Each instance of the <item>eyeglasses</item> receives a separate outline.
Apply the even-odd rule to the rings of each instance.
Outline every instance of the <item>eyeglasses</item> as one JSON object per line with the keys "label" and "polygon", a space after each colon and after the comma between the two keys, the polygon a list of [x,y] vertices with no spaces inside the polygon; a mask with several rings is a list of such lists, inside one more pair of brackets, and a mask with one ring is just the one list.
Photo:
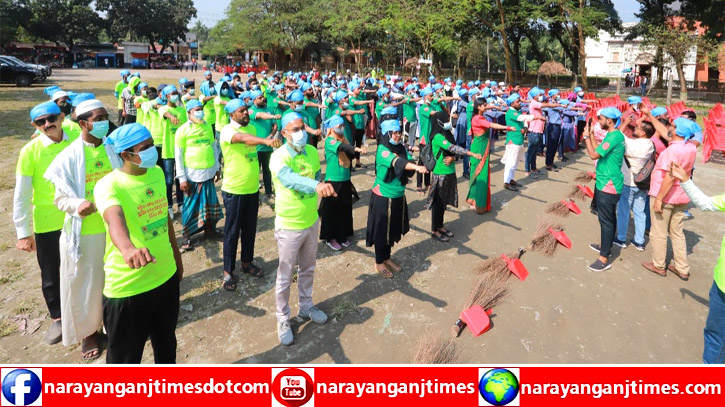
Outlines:
{"label": "eyeglasses", "polygon": [[58,120],[58,115],[50,115],[44,118],[40,118],[33,121],[38,126],[43,127],[41,126],[45,126],[46,122],[49,123],[54,123]]}

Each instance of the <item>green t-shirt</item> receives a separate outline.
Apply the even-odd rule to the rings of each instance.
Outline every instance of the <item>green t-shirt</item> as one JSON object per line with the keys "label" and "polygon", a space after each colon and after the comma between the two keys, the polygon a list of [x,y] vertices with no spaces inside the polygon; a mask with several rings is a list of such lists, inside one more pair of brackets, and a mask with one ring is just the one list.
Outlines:
{"label": "green t-shirt", "polygon": [[127,87],[127,83],[126,83],[122,80],[118,82],[117,82],[115,86],[115,94],[117,94],[117,106],[119,110],[123,110],[123,101],[122,96],[123,90]]}
{"label": "green t-shirt", "polygon": [[[136,122],[142,125],[146,126],[145,119],[146,121],[146,113],[143,109],[139,108],[138,107],[137,112]],[[134,101],[134,103],[139,105],[140,106],[144,103],[148,101],[149,99],[143,96],[135,96]]]}
{"label": "green t-shirt", "polygon": [[380,116],[382,111],[385,107],[385,105],[389,102],[385,102],[383,99],[379,99],[376,103],[375,107],[375,111],[376,115],[378,118],[378,120],[381,120]]}
{"label": "green t-shirt", "polygon": [[175,138],[175,146],[183,150],[183,160],[185,168],[197,169],[202,170],[211,168],[215,166],[216,162],[214,154],[214,147],[215,137],[211,125],[207,123],[195,123],[188,121],[176,131]]}
{"label": "green t-shirt", "polygon": [[[207,100],[206,102],[203,102],[205,95],[199,95],[199,100],[203,106],[204,115],[204,119],[207,123],[214,124],[216,123],[216,111],[214,102],[215,98]],[[221,129],[219,126],[216,130],[218,133]]]}
{"label": "green t-shirt", "polygon": [[[309,121],[308,125],[310,128],[317,129],[319,128],[317,120],[320,116],[320,109],[316,107],[310,106],[306,106],[305,111],[308,117]],[[304,98],[305,103],[316,103],[316,101],[308,99],[307,97]]]}
{"label": "green t-shirt", "polygon": [[[401,184],[400,180],[396,178],[389,182],[385,182],[385,178],[388,171],[393,165],[393,162],[396,156],[385,145],[381,145],[377,148],[375,166],[376,164],[376,178],[373,187],[373,191],[379,192],[381,196],[388,198],[399,198],[403,196],[405,192],[405,186]],[[413,162],[413,157],[407,152],[407,160]]]}
{"label": "green t-shirt", "polygon": [[335,114],[334,110],[337,106],[337,104],[332,101],[328,98],[327,98],[324,103],[326,107],[325,112],[325,120],[329,119],[331,117]]}
{"label": "green t-shirt", "polygon": [[359,101],[366,101],[365,95],[361,93],[358,97],[352,96],[348,99],[350,100],[349,107],[350,110],[355,110],[364,109],[365,113],[359,114],[353,114],[353,125],[355,129],[365,129],[365,114],[367,111],[367,104],[361,105],[355,105],[354,102]]}
{"label": "green t-shirt", "polygon": [[450,148],[451,144],[442,134],[437,134],[433,136],[432,144],[434,157],[436,157],[436,164],[432,172],[437,175],[444,175],[451,174],[455,173],[455,161],[450,165],[446,165],[444,160],[445,156],[442,150],[446,150],[446,151]]}
{"label": "green t-shirt", "polygon": [[434,113],[435,112],[444,110],[443,107],[445,104],[445,102],[442,102],[437,99],[439,98],[434,98],[432,102],[431,103],[431,107]]}
{"label": "green t-shirt", "polygon": [[405,101],[403,105],[403,114],[405,119],[409,122],[416,122],[417,120],[415,111],[417,103],[413,102],[411,96],[406,96]]}
{"label": "green t-shirt", "polygon": [[[167,105],[160,107],[158,113],[161,120],[162,130],[162,150],[161,155],[162,159],[173,159],[175,156],[175,135],[178,128],[188,121],[186,109],[180,104],[174,107]],[[178,119],[179,123],[175,125],[169,119],[164,117],[165,113],[170,113]]]}
{"label": "green t-shirt", "polygon": [[216,121],[215,124],[217,131],[221,131],[221,129],[228,124],[230,120],[228,115],[225,110],[226,105],[221,103],[223,101],[227,101],[231,100],[228,97],[216,96],[213,101],[214,103],[215,117]]}
{"label": "green t-shirt", "polygon": [[[257,137],[266,138],[270,135],[272,128],[276,121],[272,119],[262,119],[257,117],[257,113],[261,112],[263,113],[272,114],[268,107],[262,107],[252,106],[249,110],[251,123],[255,129]],[[264,145],[257,145],[257,151],[268,152],[273,151],[272,147]]]}
{"label": "green t-shirt", "polygon": [[257,136],[256,129],[250,124],[243,127],[234,122],[231,122],[221,129],[220,140],[221,149],[224,160],[222,191],[237,195],[245,195],[257,193],[259,189],[259,164],[256,146],[250,146],[244,143],[232,143],[233,136],[238,133],[244,133]]}
{"label": "green t-shirt", "polygon": [[[98,147],[94,148],[84,145],[85,165],[85,200],[95,203],[94,192],[94,188],[99,180],[112,171],[112,167],[104,145],[100,144]],[[99,212],[96,212],[82,219],[81,234],[86,235],[105,233],[105,229],[102,217]]]}
{"label": "green t-shirt", "polygon": [[303,177],[313,179],[320,169],[320,164],[317,149],[310,145],[306,145],[303,153],[292,155],[290,151],[291,147],[285,146],[278,149],[271,155],[270,164],[270,169],[276,194],[275,205],[276,216],[275,221],[275,229],[300,230],[308,228],[318,220],[317,201],[317,193],[304,194],[295,190],[285,187],[278,178],[278,174],[283,167],[288,167],[294,172]]}
{"label": "green t-shirt", "polygon": [[142,109],[147,110],[145,120],[144,126],[148,129],[152,136],[155,146],[162,146],[163,142],[163,127],[162,120],[160,116],[158,110],[153,109],[154,101],[149,101],[142,104]]}
{"label": "green t-shirt", "polygon": [[82,133],[82,129],[78,123],[73,121],[67,116],[62,123],[61,127],[62,127],[64,132],[68,135],[69,138],[74,139],[78,137]]}
{"label": "green t-shirt", "polygon": [[333,108],[331,116],[335,115],[339,115],[343,120],[344,137],[350,144],[354,144],[354,137],[352,129],[352,124],[347,119],[347,117],[342,115],[343,109],[338,106]]}
{"label": "green t-shirt", "polygon": [[327,137],[325,140],[325,156],[327,165],[325,179],[327,181],[346,181],[350,180],[351,172],[350,168],[342,167],[339,162],[339,154],[346,154],[338,149],[343,143],[333,137]]}
{"label": "green t-shirt", "polygon": [[120,206],[124,214],[131,241],[136,248],[147,248],[156,261],[138,269],[131,269],[126,263],[120,250],[112,243],[108,229],[108,225],[104,222],[106,229],[106,246],[104,260],[105,281],[103,295],[109,298],[124,298],[147,292],[168,281],[176,271],[176,265],[168,231],[168,209],[166,197],[166,185],[162,169],[155,165],[143,175],[136,176],[124,173],[117,168],[96,183],[94,195],[98,210],[101,215],[111,206]]}
{"label": "green t-shirt", "polygon": [[506,144],[509,144],[511,142],[516,145],[523,145],[524,139],[524,135],[521,131],[524,126],[524,122],[516,120],[520,116],[520,112],[510,107],[505,114],[506,125],[515,129],[506,133]]}
{"label": "green t-shirt", "polygon": [[595,188],[601,191],[605,190],[605,187],[611,182],[617,194],[621,193],[623,186],[623,174],[621,169],[624,157],[625,149],[624,136],[622,132],[618,130],[614,130],[607,133],[601,144],[596,148],[596,152],[602,157],[597,161],[596,172],[596,181]]}
{"label": "green t-shirt", "polygon": [[427,144],[429,141],[431,127],[430,120],[430,115],[434,112],[431,107],[431,106],[427,104],[420,105],[419,114],[419,131],[420,137],[426,142],[420,144]]}
{"label": "green t-shirt", "polygon": [[[720,291],[725,291],[725,238],[724,236],[721,246],[720,254],[714,269],[714,279]],[[724,194],[711,198],[712,205],[718,210],[721,211],[725,211],[725,194]]]}
{"label": "green t-shirt", "polygon": [[29,141],[20,151],[16,169],[16,175],[32,177],[33,230],[36,234],[60,230],[63,226],[65,213],[59,210],[54,203],[55,189],[53,184],[44,178],[44,174],[55,157],[73,141],[70,137],[58,143],[54,143],[46,136],[42,134]]}

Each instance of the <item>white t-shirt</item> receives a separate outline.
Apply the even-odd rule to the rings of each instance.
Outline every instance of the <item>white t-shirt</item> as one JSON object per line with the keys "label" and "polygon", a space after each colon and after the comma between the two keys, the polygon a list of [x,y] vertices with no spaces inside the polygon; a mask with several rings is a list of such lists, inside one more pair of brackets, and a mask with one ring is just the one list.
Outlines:
{"label": "white t-shirt", "polygon": [[631,187],[637,185],[633,182],[634,176],[632,175],[639,173],[648,160],[654,152],[654,146],[652,142],[649,138],[635,138],[625,137],[625,156],[632,167],[628,169],[626,162],[623,161],[622,167],[622,171],[624,178],[624,184]]}

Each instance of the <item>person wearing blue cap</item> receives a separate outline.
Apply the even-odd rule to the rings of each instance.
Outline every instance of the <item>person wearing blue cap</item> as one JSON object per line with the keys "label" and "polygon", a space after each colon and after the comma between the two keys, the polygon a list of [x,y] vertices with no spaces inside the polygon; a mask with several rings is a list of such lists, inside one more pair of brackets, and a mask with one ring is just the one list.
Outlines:
{"label": "person wearing blue cap", "polygon": [[136,109],[136,122],[146,126],[146,112],[142,109],[142,105],[149,100],[148,95],[148,91],[149,87],[147,82],[142,82],[138,84],[138,94],[134,96],[133,102]]}
{"label": "person wearing blue cap", "polygon": [[60,342],[62,335],[60,293],[60,252],[59,241],[64,221],[64,213],[57,208],[54,203],[55,189],[52,183],[43,178],[46,171],[55,157],[73,142],[61,127],[63,115],[59,107],[50,100],[35,106],[30,112],[31,124],[40,134],[21,148],[16,168],[16,180],[14,196],[13,219],[17,236],[16,248],[30,253],[37,252],[37,258],[41,273],[43,295],[52,321],[46,336],[47,343],[54,344]]}
{"label": "person wearing blue cap", "polygon": [[349,143],[354,145],[355,141],[353,131],[353,126],[354,126],[352,117],[356,114],[363,114],[365,109],[350,110],[349,95],[345,90],[338,90],[334,96],[334,103],[329,105],[327,112],[329,115],[328,119],[335,115],[341,116],[344,120],[344,134]]}
{"label": "person wearing blue cap", "polygon": [[218,135],[221,128],[216,129],[216,111],[214,101],[217,95],[216,86],[212,79],[212,72],[208,70],[204,70],[204,80],[200,85],[200,94],[198,99],[202,103],[204,112],[205,121],[211,124],[217,138],[218,140]]}
{"label": "person wearing blue cap", "polygon": [[313,304],[312,295],[318,243],[319,225],[317,202],[318,194],[323,198],[337,195],[331,183],[317,181],[321,178],[320,164],[317,149],[307,143],[304,123],[300,114],[294,113],[283,117],[281,132],[288,142],[273,153],[270,163],[276,194],[275,215],[275,238],[278,244],[279,256],[275,293],[278,338],[282,345],[289,346],[295,340],[290,323],[289,296],[295,265],[299,265],[298,270],[297,284],[299,296],[299,317],[303,319],[311,319],[314,323],[323,324],[327,321],[327,314]]}
{"label": "person wearing blue cap", "polygon": [[187,81],[181,86],[180,93],[182,94],[181,98],[182,104],[186,105],[189,101],[194,100],[198,100],[195,94],[195,81],[191,80],[192,81]]}
{"label": "person wearing blue cap", "polygon": [[519,162],[522,158],[524,149],[523,150],[524,137],[526,130],[526,123],[534,119],[533,115],[520,114],[521,100],[519,94],[511,94],[506,101],[509,107],[505,115],[506,125],[511,129],[506,133],[505,148],[505,152],[501,162],[505,165],[504,172],[504,188],[517,193],[522,185],[514,180],[515,172]]}
{"label": "person wearing blue cap", "polygon": [[121,167],[112,171],[97,182],[93,192],[98,212],[103,218],[106,235],[104,262],[105,278],[103,292],[103,322],[108,335],[106,358],[108,364],[137,364],[141,362],[146,340],[151,337],[155,363],[171,364],[176,362],[177,343],[175,333],[179,310],[179,283],[185,273],[172,221],[165,209],[167,206],[163,171],[156,165],[158,154],[149,131],[137,122],[117,128],[103,142],[110,145],[123,162]]}
{"label": "person wearing blue cap", "polygon": [[[673,121],[675,129],[667,148],[658,157],[651,178],[649,194],[650,198],[651,224],[650,242],[652,247],[652,262],[643,263],[643,267],[661,276],[665,276],[668,271],[674,274],[682,280],[687,281],[690,275],[690,267],[687,257],[687,247],[683,223],[685,217],[684,212],[689,202],[689,198],[678,181],[669,170],[674,162],[690,176],[696,159],[697,149],[695,145],[687,142],[694,134],[696,130],[692,121],[681,116]],[[673,262],[666,268],[667,241],[668,236],[672,243]]]}
{"label": "person wearing blue cap", "polygon": [[215,84],[216,95],[213,101],[215,114],[215,130],[221,132],[221,129],[229,123],[229,117],[225,112],[225,105],[231,100],[236,99],[236,95],[228,82],[222,80]]}
{"label": "person wearing blue cap", "polygon": [[100,356],[100,337],[97,333],[102,324],[102,300],[104,279],[103,260],[106,238],[103,220],[96,209],[93,191],[96,183],[113,169],[120,167],[121,163],[113,149],[102,144],[109,130],[108,112],[99,100],[92,99],[82,102],[76,109],[77,118],[83,133],[55,157],[43,176],[56,187],[54,201],[59,210],[64,211],[66,226],[60,234],[60,290],[62,339],[65,346],[81,342],[81,359],[86,361],[95,359]]}
{"label": "person wearing blue cap", "polygon": [[416,85],[410,84],[405,89],[406,94],[403,100],[403,110],[404,126],[403,128],[404,134],[407,138],[409,148],[411,151],[415,147],[415,143],[417,139],[418,125],[418,121],[417,110],[418,104],[422,99],[416,94]]}
{"label": "person wearing blue cap", "polygon": [[546,148],[546,154],[545,163],[547,171],[558,171],[558,166],[553,162],[558,152],[559,159],[563,162],[569,161],[563,153],[561,135],[562,117],[563,105],[559,104],[560,92],[558,89],[552,89],[548,91],[549,104],[555,104],[551,107],[546,107],[542,109],[546,116],[546,120],[545,131],[546,139],[544,144]]}
{"label": "person wearing blue cap", "polygon": [[[278,130],[277,121],[281,119],[281,115],[272,113],[267,104],[267,100],[263,94],[259,91],[253,91],[251,95],[252,99],[252,104],[249,108],[249,114],[252,125],[255,129],[257,137],[264,139],[273,139],[277,134]],[[271,174],[269,167],[269,163],[273,148],[264,144],[259,144],[257,147],[257,155],[261,167],[265,194],[267,201],[271,206],[274,202]]]}
{"label": "person wearing blue cap", "polygon": [[[76,139],[81,134],[82,130],[78,122],[75,112],[75,110],[79,104],[85,101],[95,99],[94,95],[90,93],[80,93],[69,95],[70,99],[71,110],[70,114],[66,115],[61,126],[64,132],[72,139]],[[41,134],[37,130],[35,134]],[[63,112],[62,107],[61,110]]]}
{"label": "person wearing blue cap", "polygon": [[188,120],[179,126],[175,133],[174,140],[176,178],[183,193],[183,202],[181,211],[183,231],[180,246],[181,251],[191,250],[191,236],[203,230],[206,237],[214,236],[216,223],[223,218],[223,212],[217,197],[214,179],[220,169],[214,134],[211,125],[205,121],[203,107],[199,101],[195,99],[188,102],[186,108]]}
{"label": "person wearing blue cap", "polygon": [[133,76],[131,76],[128,81],[128,85],[122,91],[121,98],[123,101],[122,108],[123,124],[136,123],[137,111],[134,100],[138,90],[138,87],[141,82],[140,78]]}
{"label": "person wearing blue cap", "polygon": [[[350,88],[351,92],[351,96],[349,98],[349,109],[357,111],[361,113],[355,113],[352,117],[353,138],[354,146],[358,148],[362,147],[365,134],[366,118],[370,116],[370,107],[375,103],[373,99],[368,100],[366,94],[362,92],[362,90],[358,84],[351,84]],[[353,155],[356,161],[355,166],[357,168],[363,167],[360,160],[360,153],[357,152]]]}
{"label": "person wearing blue cap", "polygon": [[393,278],[393,272],[400,272],[403,268],[391,258],[391,249],[409,230],[409,213],[405,193],[405,186],[414,172],[429,173],[425,166],[415,164],[414,158],[404,145],[400,124],[397,120],[388,120],[381,123],[381,132],[380,143],[377,149],[375,161],[375,178],[369,204],[366,233],[366,247],[375,247],[375,269],[383,278]]}
{"label": "person wearing blue cap", "polygon": [[324,146],[326,162],[325,181],[331,184],[336,192],[336,196],[322,198],[319,208],[319,214],[321,219],[320,228],[320,239],[325,241],[328,247],[336,251],[351,245],[349,238],[353,235],[353,216],[352,212],[353,198],[353,186],[350,180],[352,163],[353,158],[367,152],[364,147],[351,145],[344,137],[344,119],[336,114],[324,122],[324,126],[327,130]]}
{"label": "person wearing blue cap", "polygon": [[598,123],[607,134],[600,145],[593,137],[591,130],[588,125],[583,138],[586,145],[587,152],[591,159],[597,160],[596,171],[596,180],[594,196],[600,228],[600,244],[590,244],[591,248],[599,253],[598,259],[587,268],[592,271],[599,272],[612,268],[609,259],[616,230],[616,213],[618,202],[620,198],[624,180],[621,168],[624,160],[625,147],[624,142],[624,134],[616,128],[620,123],[621,113],[617,108],[609,107],[598,112]]}
{"label": "person wearing blue cap", "polygon": [[259,201],[259,178],[260,166],[258,160],[257,145],[265,145],[276,149],[282,142],[276,138],[261,138],[257,136],[255,127],[251,125],[248,106],[241,99],[235,99],[226,104],[225,111],[229,117],[229,123],[221,130],[220,141],[224,162],[223,171],[222,194],[226,211],[226,220],[223,233],[224,241],[223,253],[224,263],[222,287],[230,292],[236,289],[237,281],[235,276],[237,249],[241,235],[242,250],[241,257],[242,272],[258,278],[263,276],[262,270],[252,263],[253,259]]}
{"label": "person wearing blue cap", "polygon": [[180,183],[175,177],[175,151],[174,142],[177,129],[188,120],[186,109],[181,103],[179,92],[174,85],[167,85],[162,92],[167,101],[166,104],[158,106],[158,114],[161,131],[161,145],[155,146],[159,151],[161,162],[161,166],[166,178],[168,209],[171,218],[174,219],[173,202],[173,188],[176,184],[176,201],[179,213],[183,213],[183,195],[180,189]]}
{"label": "person wearing blue cap", "polygon": [[[534,119],[529,122],[527,136],[528,142],[528,146],[525,157],[525,174],[531,178],[536,179],[540,173],[536,161],[537,154],[543,147],[546,119],[543,108],[555,108],[559,105],[555,103],[544,102],[543,97],[544,91],[535,86],[529,91],[528,96],[530,100],[529,107],[529,114],[533,115]],[[555,166],[552,164],[552,170],[556,171]]]}
{"label": "person wearing blue cap", "polygon": [[[433,104],[434,98],[432,86],[427,86],[421,90],[421,96],[422,100],[418,110],[419,149],[421,149],[430,142],[431,132],[431,115],[436,112],[439,107],[437,103]],[[427,194],[430,183],[430,173],[418,173],[416,176],[417,193],[422,196]],[[421,160],[418,164],[423,164]]]}
{"label": "person wearing blue cap", "polygon": [[123,91],[127,86],[130,73],[127,69],[120,71],[121,79],[115,86],[114,96],[117,100],[118,108],[118,116],[117,125],[120,126],[124,124],[123,107],[123,102],[122,95]]}
{"label": "person wearing blue cap", "polygon": [[[321,109],[325,108],[324,104],[320,104],[316,96],[315,88],[308,83],[306,83],[301,89],[304,94],[304,107],[308,120],[308,124],[310,128],[317,130],[322,128]],[[319,136],[312,136],[312,144],[317,147]]]}
{"label": "person wearing blue cap", "polygon": [[310,120],[305,109],[304,103],[304,95],[298,88],[289,94],[288,99],[290,108],[282,114],[282,119],[289,114],[296,113],[300,115],[305,123],[305,129],[310,139],[308,139],[308,143],[312,144],[316,147],[315,141],[316,143],[319,137],[322,133],[322,129],[314,129],[309,125]]}

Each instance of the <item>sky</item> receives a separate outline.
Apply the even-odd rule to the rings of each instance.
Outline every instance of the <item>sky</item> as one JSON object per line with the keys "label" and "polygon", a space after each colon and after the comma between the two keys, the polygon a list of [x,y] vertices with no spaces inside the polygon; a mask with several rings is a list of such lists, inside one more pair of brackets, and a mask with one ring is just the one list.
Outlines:
{"label": "sky", "polygon": [[[206,26],[211,27],[224,17],[225,11],[231,0],[193,0],[197,10],[197,19],[202,21]],[[613,0],[616,9],[619,13],[620,17],[623,22],[631,22],[638,21],[634,14],[639,9],[639,4],[634,0]],[[196,22],[193,20],[192,25]]]}

